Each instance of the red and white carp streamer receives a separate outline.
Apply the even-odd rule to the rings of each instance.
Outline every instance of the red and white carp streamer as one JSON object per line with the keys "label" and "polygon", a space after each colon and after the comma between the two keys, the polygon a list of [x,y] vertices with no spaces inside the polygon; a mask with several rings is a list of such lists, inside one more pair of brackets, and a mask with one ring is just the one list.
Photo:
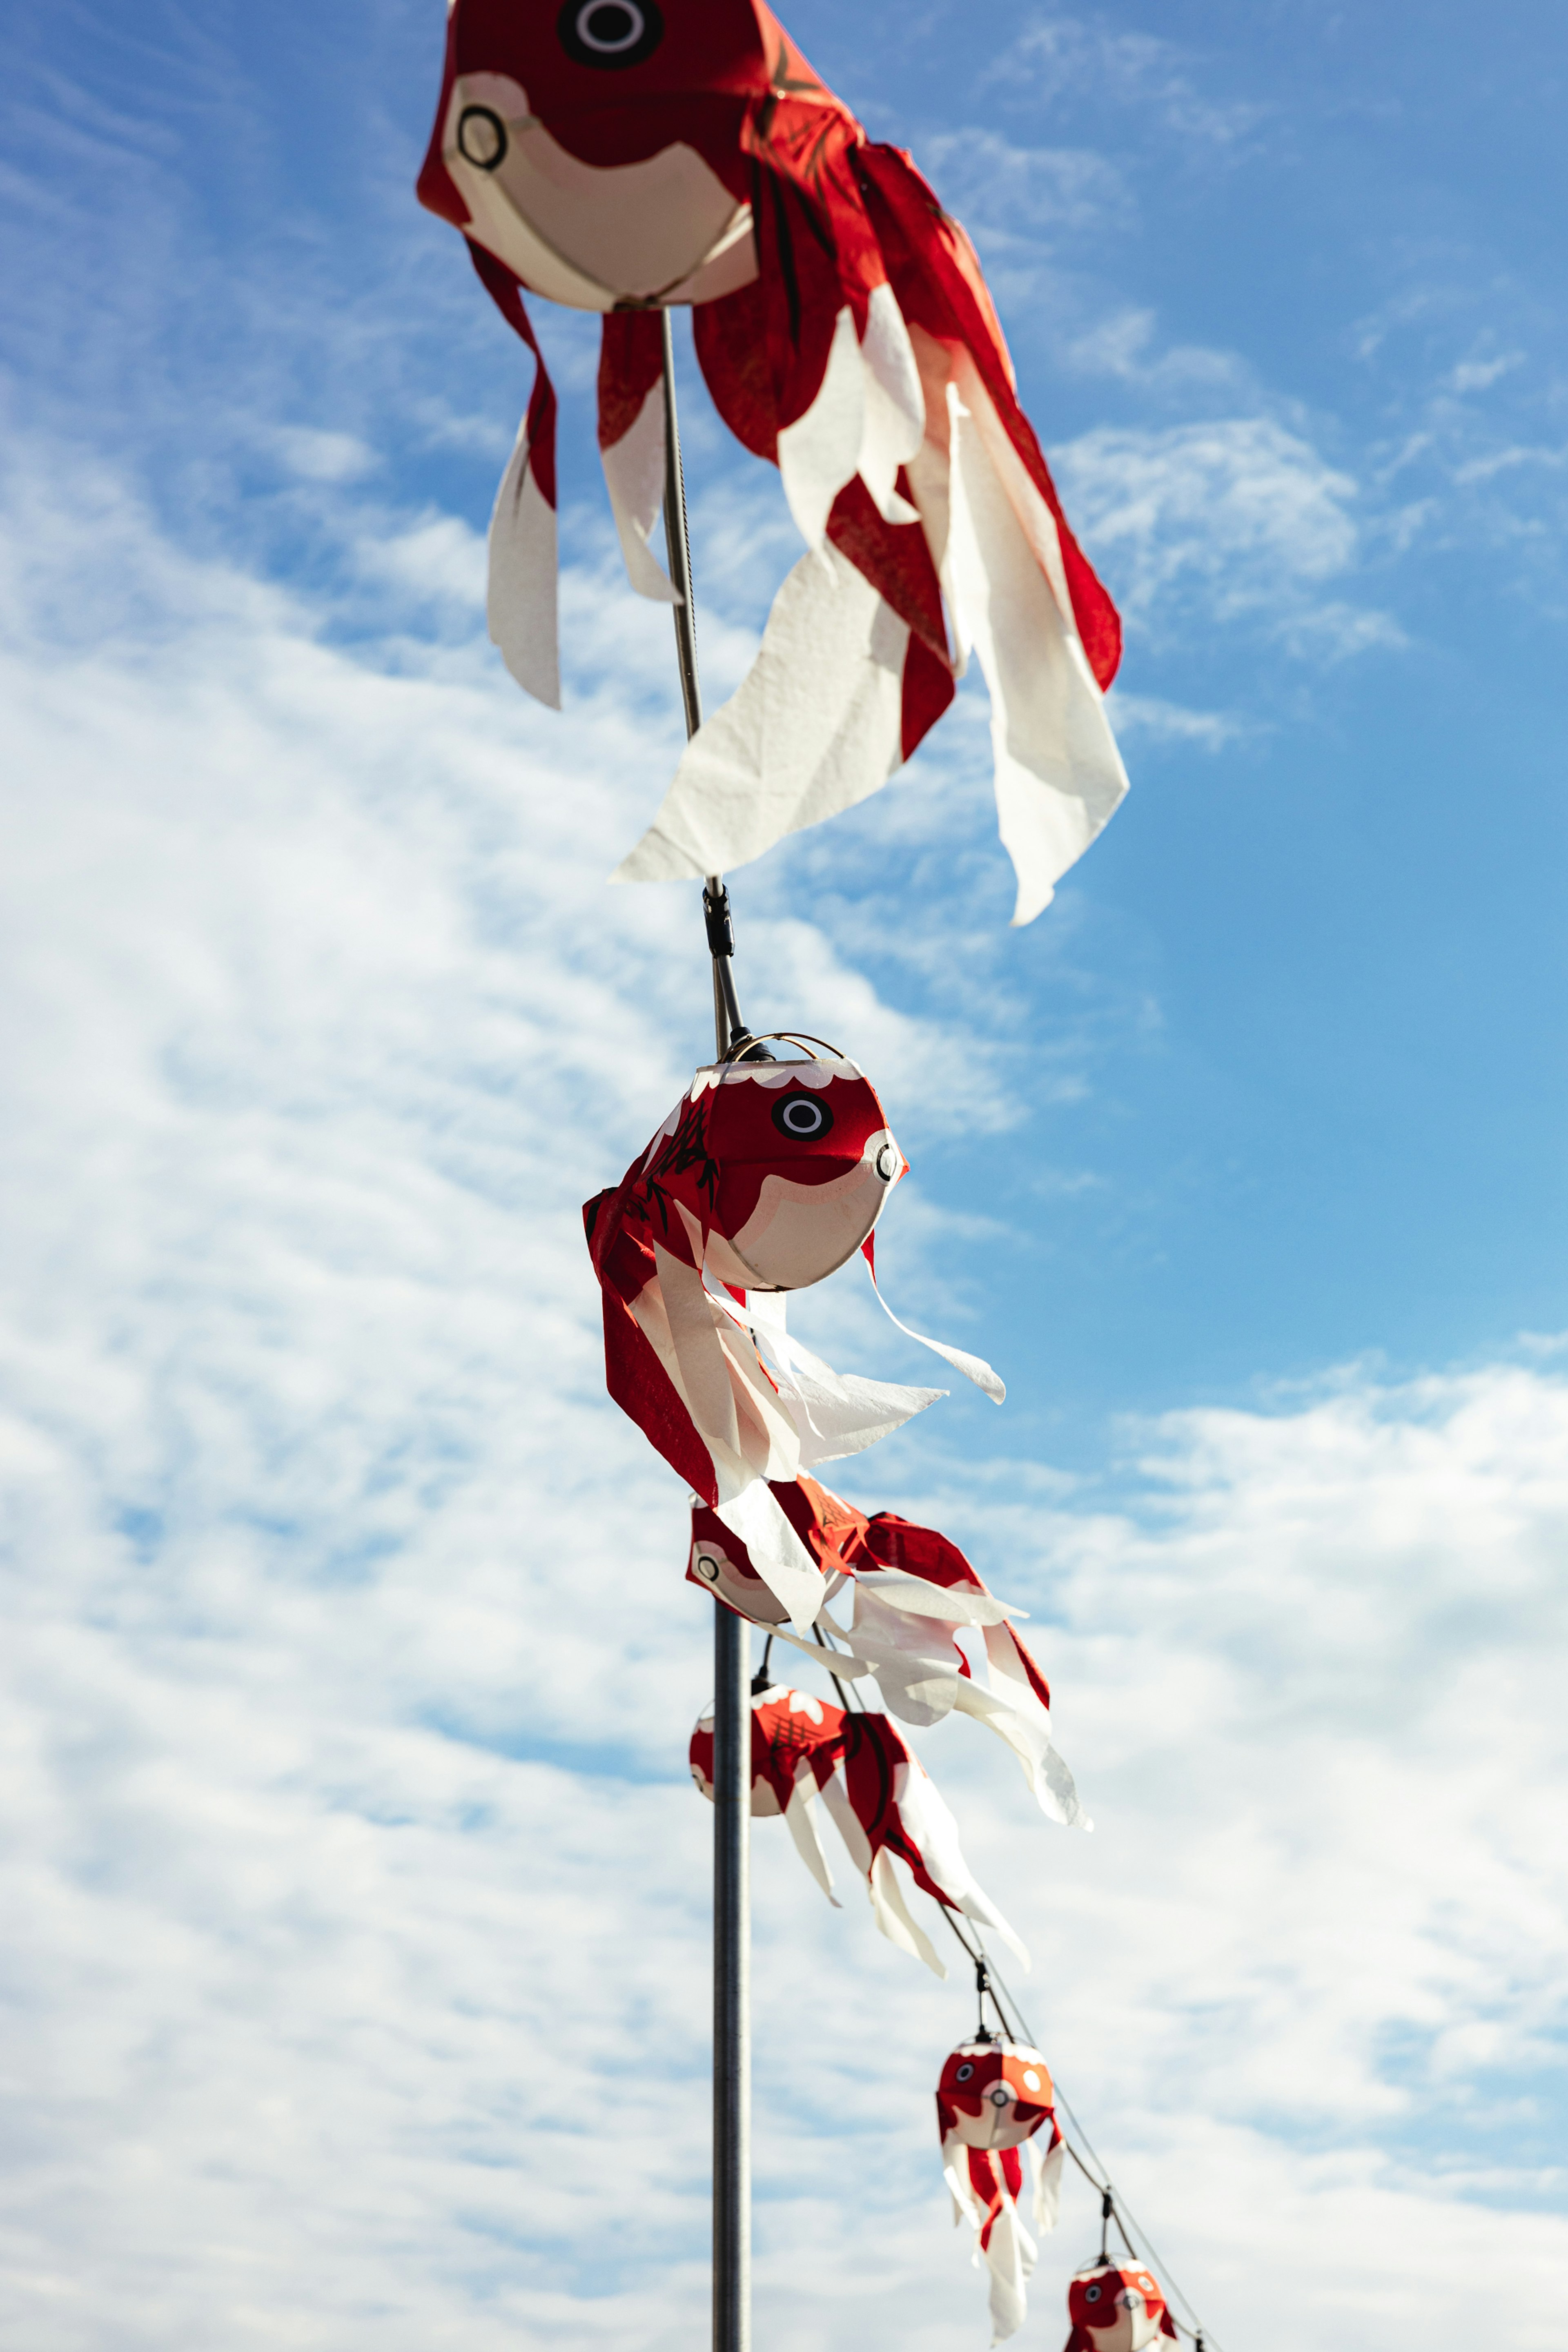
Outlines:
{"label": "red and white carp streamer", "polygon": [[[768,1484],[793,1481],[802,1468],[863,1450],[942,1393],[838,1374],[786,1334],[784,1294],[821,1281],[862,1248],[905,1165],[874,1087],[852,1061],[836,1059],[718,1065],[702,1069],[620,1184],[584,1206],[589,1249],[602,1289],[608,1392],[746,1548],[752,1567],[797,1623],[813,1623],[826,1594],[822,1572]],[[927,1341],[999,1402],[1003,1383],[984,1361]]]}
{"label": "red and white carp streamer", "polygon": [[1019,2215],[1026,2164],[1029,2175],[1031,2216],[1037,2228],[1047,2232],[1057,2225],[1065,2147],[1054,2111],[1052,2081],[1042,2054],[1027,2044],[986,2036],[959,2044],[944,2062],[935,2102],[944,2170],[953,2198],[955,2224],[967,2220],[976,2231],[975,2264],[984,2262],[991,2273],[990,2306],[995,2344],[1015,2334],[1026,2315],[1026,2284],[1037,2261],[1037,2247]]}
{"label": "red and white carp streamer", "polygon": [[603,315],[598,440],[631,583],[656,599],[675,596],[649,546],[665,478],[659,308],[692,305],[698,359],[720,415],[749,451],[775,464],[807,549],[776,598],[757,660],[735,696],[697,732],[656,821],[616,877],[646,881],[726,871],[759,856],[785,834],[856,803],[888,779],[947,707],[972,649],[990,688],[999,830],[1017,873],[1015,922],[1030,921],[1119,803],[1127,782],[1101,700],[1121,657],[1121,621],[1066,522],[972,245],[901,150],[871,141],[758,0],[454,0],[437,121],[417,187],[422,203],[462,230],[479,277],[535,360],[534,389],[491,518],[489,623],[509,667],[525,689],[557,707],[555,400],[522,300],[524,291]]}
{"label": "red and white carp streamer", "polygon": [[1163,2337],[1175,2341],[1179,2335],[1160,2287],[1148,2269],[1129,2260],[1119,2267],[1098,2262],[1079,2272],[1069,2285],[1068,2302],[1072,2328],[1064,2352],[1142,2352]]}
{"label": "red and white carp streamer", "polygon": [[[1066,1825],[1090,1828],[1070,1770],[1051,1740],[1050,1687],[1011,1621],[1020,1612],[993,1595],[958,1548],[939,1533],[885,1512],[868,1517],[806,1476],[771,1487],[780,1509],[816,1564],[823,1579],[817,1614],[809,1622],[776,1599],[738,1536],[713,1511],[695,1503],[688,1577],[754,1622],[781,1630],[783,1638],[845,1680],[872,1677],[889,1711],[904,1722],[926,1727],[955,1710],[986,1725],[1012,1748],[1043,1811]],[[844,1643],[847,1654],[782,1632],[785,1615],[818,1625]],[[827,1602],[852,1590],[852,1616],[847,1629],[827,1612]],[[958,1639],[971,1633],[972,1659]]]}
{"label": "red and white carp streamer", "polygon": [[[783,1813],[800,1854],[831,1901],[837,1901],[814,1806],[820,1795],[866,1884],[878,1926],[889,1939],[945,1978],[945,1965],[909,1910],[894,1862],[903,1862],[916,1885],[942,1905],[999,1934],[1028,1966],[1027,1951],[974,1880],[963,1856],[955,1822],[921,1764],[887,1717],[842,1710],[800,1692],[775,1685],[752,1699],[752,1814]],[[705,1795],[712,1796],[713,1723],[710,1712],[700,1718],[689,1751],[693,1778]]]}

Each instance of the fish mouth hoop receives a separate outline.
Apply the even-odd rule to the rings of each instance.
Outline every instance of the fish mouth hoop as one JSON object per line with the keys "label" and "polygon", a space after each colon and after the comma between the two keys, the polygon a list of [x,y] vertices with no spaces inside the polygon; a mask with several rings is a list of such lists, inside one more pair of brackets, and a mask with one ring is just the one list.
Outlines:
{"label": "fish mouth hoop", "polygon": [[[817,1061],[825,1058],[841,1061],[847,1058],[838,1048],[806,1033],[790,1032],[771,1032],[737,1038],[720,1058],[720,1066],[738,1059],[758,1043],[788,1042],[807,1047],[807,1059]],[[821,1053],[810,1052],[811,1047],[821,1047]]]}

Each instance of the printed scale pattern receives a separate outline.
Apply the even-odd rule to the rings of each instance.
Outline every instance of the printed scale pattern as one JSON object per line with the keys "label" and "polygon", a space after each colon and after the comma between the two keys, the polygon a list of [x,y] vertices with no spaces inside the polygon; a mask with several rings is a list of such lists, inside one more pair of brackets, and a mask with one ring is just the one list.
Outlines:
{"label": "printed scale pattern", "polygon": [[665,479],[661,308],[692,306],[697,357],[720,415],[747,449],[775,465],[807,551],[781,586],[751,673],[689,743],[661,810],[616,878],[643,881],[726,872],[880,787],[946,709],[971,652],[989,688],[999,831],[1017,874],[1015,922],[1030,921],[1113,812],[1128,784],[1101,698],[1121,658],[1121,621],[1063,515],[973,247],[902,150],[872,141],[758,0],[570,0],[557,11],[525,0],[455,0],[436,123],[417,187],[422,203],[462,231],[479,278],[536,362],[532,393],[495,505],[489,538],[489,632],[520,684],[558,707],[555,398],[522,298],[526,292],[603,315],[597,437],[630,582],[645,596],[677,601],[650,546]]}

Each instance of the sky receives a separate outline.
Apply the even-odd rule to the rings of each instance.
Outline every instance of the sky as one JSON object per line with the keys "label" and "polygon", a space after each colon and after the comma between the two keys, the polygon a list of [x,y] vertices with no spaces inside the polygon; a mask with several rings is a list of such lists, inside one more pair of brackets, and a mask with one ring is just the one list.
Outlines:
{"label": "sky", "polygon": [[[668,615],[625,588],[593,446],[594,321],[536,307],[562,401],[563,712],[526,703],[484,640],[483,531],[529,375],[447,228],[412,201],[439,76],[439,5],[6,11],[0,474],[3,1605],[0,2335],[19,2352],[687,2346],[706,2329],[708,1829],[685,1747],[709,1691],[707,1602],[683,1581],[683,1491],[606,1399],[578,1203],[620,1174],[710,1045],[695,891],[605,886],[661,798],[681,736]],[[746,1017],[830,1036],[873,1075],[912,1167],[879,1234],[879,1272],[898,1311],[996,1363],[1008,1403],[954,1395],[837,1480],[856,1501],[942,1526],[1028,1620],[1094,1834],[1042,1822],[1004,1753],[961,1723],[916,1736],[982,1879],[1033,1948],[1016,1991],[1073,2105],[1222,2352],[1558,2352],[1568,2260],[1562,1709],[1568,1484],[1563,717],[1568,454],[1560,22],[1542,5],[829,8],[813,0],[786,22],[872,134],[905,144],[975,237],[1068,509],[1128,625],[1113,709],[1133,791],[1041,919],[1018,931],[991,801],[984,697],[974,684],[892,786],[732,877]],[[881,1941],[843,1871],[834,1912],[770,1822],[756,1829],[758,2352],[980,2352],[985,2295],[949,2224],[929,2096],[972,2002]],[[797,543],[776,485],[708,411],[679,327],[703,677],[710,704],[737,684]],[[799,1328],[838,1366],[918,1381],[929,1369],[846,1275],[800,1302]],[[1019,2346],[1061,2341],[1064,2281],[1099,2240],[1092,2199],[1070,2188]]]}

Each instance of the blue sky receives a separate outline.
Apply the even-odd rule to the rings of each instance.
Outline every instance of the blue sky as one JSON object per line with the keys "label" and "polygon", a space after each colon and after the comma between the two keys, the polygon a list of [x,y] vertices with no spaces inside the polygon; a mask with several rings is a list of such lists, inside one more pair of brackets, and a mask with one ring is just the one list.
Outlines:
{"label": "blue sky", "polygon": [[[5,35],[3,578],[8,721],[4,1441],[10,1498],[12,2073],[0,2306],[26,2352],[113,2345],[416,2342],[685,2342],[701,2315],[703,1834],[682,1776],[706,1631],[679,1582],[680,1496],[604,1402],[574,1207],[644,1141],[706,1042],[707,987],[691,893],[602,886],[659,800],[679,739],[667,616],[623,589],[593,446],[594,322],[540,310],[563,404],[565,713],[525,706],[482,638],[482,532],[528,375],[448,231],[411,198],[438,78],[438,7],[11,11]],[[898,1309],[998,1363],[1008,1407],[956,1396],[843,1480],[857,1499],[937,1517],[1035,1617],[1096,1838],[1046,1833],[987,1759],[931,1737],[978,1871],[1041,1955],[1027,1997],[1068,2086],[1229,2352],[1382,2344],[1387,2245],[1412,2249],[1423,2342],[1474,2341],[1486,2278],[1562,2271],[1562,1741],[1541,1656],[1561,1642],[1564,1483],[1563,701],[1568,379],[1561,283],[1563,41],[1545,8],[826,9],[786,21],[874,133],[905,142],[977,238],[1068,509],[1129,622],[1116,709],[1134,791],[1037,924],[1013,933],[977,689],[889,791],[734,877],[746,1011],[838,1037],[877,1076],[913,1166],[878,1249]],[[762,2249],[777,2345],[981,2343],[982,2300],[932,2192],[926,2077],[965,2006],[819,1898],[763,1838]],[[683,399],[709,697],[738,680],[795,541],[773,478],[721,435],[688,368]],[[920,1379],[924,1366],[844,1283],[803,1304],[834,1361]],[[1083,2216],[1045,2260],[1030,2334],[1050,2337]],[[615,2153],[581,2118],[636,2050]],[[1500,2352],[1555,2344],[1542,2302]],[[1285,2315],[1263,2279],[1311,2263]],[[872,2220],[825,2187],[850,2162]]]}

